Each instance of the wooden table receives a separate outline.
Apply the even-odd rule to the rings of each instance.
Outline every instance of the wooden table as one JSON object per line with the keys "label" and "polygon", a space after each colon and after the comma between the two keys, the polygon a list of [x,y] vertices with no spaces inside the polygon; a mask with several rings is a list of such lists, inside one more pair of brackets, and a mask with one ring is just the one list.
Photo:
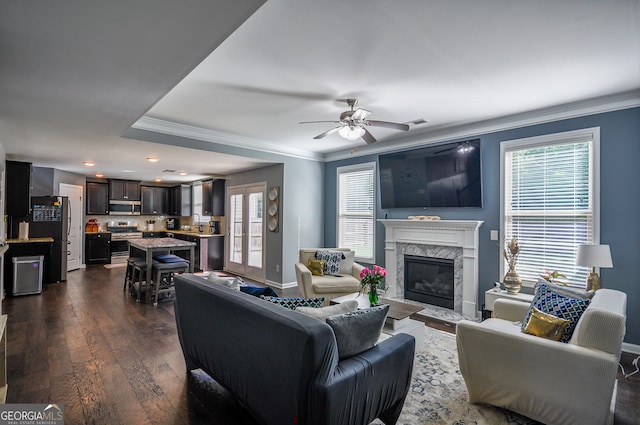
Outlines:
{"label": "wooden table", "polygon": [[147,268],[146,273],[148,283],[145,298],[146,303],[150,302],[151,292],[149,289],[152,281],[152,266],[153,254],[159,252],[168,252],[173,253],[177,251],[189,251],[189,272],[194,273],[194,265],[195,249],[196,243],[172,238],[167,237],[163,238],[152,238],[128,239],[130,254],[133,247],[146,252],[146,264]]}
{"label": "wooden table", "polygon": [[[394,335],[398,333],[406,333],[414,336],[416,343],[416,350],[423,348],[425,336],[424,333],[424,323],[410,318],[411,315],[423,310],[423,307],[413,305],[394,300],[383,298],[379,298],[379,305],[389,305],[389,310],[385,324],[382,332],[387,335]],[[370,307],[370,303],[367,294],[354,293],[332,299],[331,304],[338,304],[350,300],[356,300],[358,303],[358,309],[365,309]]]}

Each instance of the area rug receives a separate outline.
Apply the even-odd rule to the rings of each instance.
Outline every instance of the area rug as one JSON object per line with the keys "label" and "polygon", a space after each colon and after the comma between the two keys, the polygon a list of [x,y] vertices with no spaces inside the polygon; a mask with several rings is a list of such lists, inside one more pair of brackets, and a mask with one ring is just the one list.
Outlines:
{"label": "area rug", "polygon": [[125,262],[119,262],[121,263],[104,264],[103,267],[109,269],[118,268],[122,268],[127,266],[127,263]]}
{"label": "area rug", "polygon": [[[459,370],[456,344],[454,335],[425,326],[425,347],[430,347],[416,352],[411,386],[397,425],[431,425],[435,424],[448,425],[531,425],[539,423],[507,410],[485,405],[472,405],[467,400],[467,392],[465,384]],[[373,424],[379,425],[383,423],[376,419]]]}

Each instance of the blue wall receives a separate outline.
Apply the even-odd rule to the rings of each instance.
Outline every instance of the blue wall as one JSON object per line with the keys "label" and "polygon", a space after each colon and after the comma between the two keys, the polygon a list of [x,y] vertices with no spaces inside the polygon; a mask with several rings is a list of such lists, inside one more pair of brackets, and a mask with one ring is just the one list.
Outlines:
{"label": "blue wall", "polygon": [[[381,209],[378,195],[376,218],[405,218],[410,215],[438,215],[444,219],[477,220],[485,221],[480,230],[479,304],[484,303],[484,292],[491,287],[494,281],[500,280],[499,269],[501,258],[501,248],[496,242],[490,240],[490,230],[500,229],[500,142],[510,140],[600,126],[600,200],[600,243],[610,244],[614,266],[610,269],[600,269],[603,287],[621,290],[628,295],[626,342],[640,345],[640,308],[640,281],[638,277],[640,260],[640,222],[637,218],[640,205],[640,107],[624,110],[586,116],[491,133],[476,135],[450,141],[464,140],[477,137],[481,138],[483,177],[483,208],[463,209],[434,208],[428,209]],[[378,155],[370,155],[327,163],[325,169],[325,246],[336,246],[336,167],[365,162],[377,161]],[[382,265],[384,261],[384,225],[376,224],[376,263]]]}

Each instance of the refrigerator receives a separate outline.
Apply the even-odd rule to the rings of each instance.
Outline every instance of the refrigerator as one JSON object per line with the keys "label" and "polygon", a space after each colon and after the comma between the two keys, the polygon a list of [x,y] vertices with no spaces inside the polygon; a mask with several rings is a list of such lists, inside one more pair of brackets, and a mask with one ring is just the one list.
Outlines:
{"label": "refrigerator", "polygon": [[57,282],[67,280],[67,256],[68,248],[67,244],[70,216],[69,218],[68,198],[60,196],[42,196],[40,197],[31,197],[31,203],[32,211],[29,222],[29,238],[52,237],[54,241],[53,244],[50,263],[48,269],[48,282]]}

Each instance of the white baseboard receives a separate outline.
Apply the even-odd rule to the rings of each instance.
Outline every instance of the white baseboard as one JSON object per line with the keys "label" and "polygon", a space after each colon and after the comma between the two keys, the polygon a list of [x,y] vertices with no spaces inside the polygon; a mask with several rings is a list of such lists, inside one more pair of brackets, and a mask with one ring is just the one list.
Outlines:
{"label": "white baseboard", "polygon": [[290,288],[297,287],[297,282],[293,282],[281,283],[268,280],[265,283],[270,286],[274,287],[278,289],[286,289]]}
{"label": "white baseboard", "polygon": [[623,341],[622,347],[622,351],[634,354],[640,355],[640,345],[635,344],[625,343]]}

